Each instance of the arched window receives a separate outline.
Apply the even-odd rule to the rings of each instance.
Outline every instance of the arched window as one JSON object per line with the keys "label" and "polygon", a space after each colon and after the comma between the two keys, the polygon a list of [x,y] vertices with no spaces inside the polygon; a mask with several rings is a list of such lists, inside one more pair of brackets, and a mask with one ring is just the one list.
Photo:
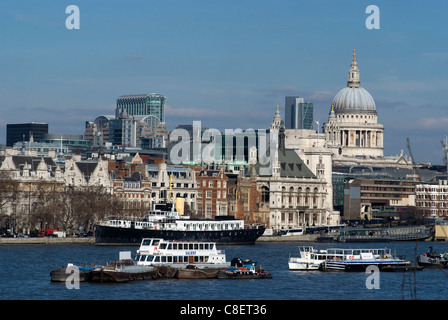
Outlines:
{"label": "arched window", "polygon": [[269,203],[269,188],[266,186],[262,186],[261,189],[261,199],[262,203]]}

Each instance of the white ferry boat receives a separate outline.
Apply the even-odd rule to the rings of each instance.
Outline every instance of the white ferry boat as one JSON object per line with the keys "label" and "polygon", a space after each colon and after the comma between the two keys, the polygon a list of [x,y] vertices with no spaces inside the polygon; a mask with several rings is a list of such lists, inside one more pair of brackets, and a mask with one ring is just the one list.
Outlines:
{"label": "white ferry boat", "polygon": [[175,211],[173,205],[169,204],[157,204],[155,209],[148,212],[145,219],[140,220],[118,219],[110,219],[106,221],[99,222],[95,227],[95,243],[98,245],[127,245],[140,244],[143,238],[160,238],[168,240],[199,241],[211,241],[222,244],[253,244],[264,232],[266,228],[265,225],[245,225],[244,220],[240,220],[229,216],[218,216],[214,219],[192,219],[188,216],[182,216],[179,212]]}
{"label": "white ferry boat", "polygon": [[224,250],[217,250],[215,242],[182,241],[172,240],[166,240],[158,238],[143,238],[140,247],[137,251],[137,255],[135,260],[137,265],[154,266],[168,266],[176,268],[185,268],[188,266],[194,266],[198,268],[226,268],[230,266],[230,263],[226,261],[226,255]]}
{"label": "white ferry boat", "polygon": [[372,265],[378,267],[380,270],[389,271],[394,268],[402,270],[411,269],[412,267],[410,262],[395,256],[391,252],[390,248],[360,249],[345,249],[333,248],[327,250],[327,256],[332,257],[321,264],[322,270],[327,271],[366,271],[367,267]]}
{"label": "white ferry boat", "polygon": [[318,270],[321,268],[321,264],[327,260],[338,256],[342,259],[342,254],[335,255],[333,252],[330,257],[327,250],[317,250],[310,246],[299,246],[299,257],[290,257],[288,262],[289,270],[293,271],[312,270]]}

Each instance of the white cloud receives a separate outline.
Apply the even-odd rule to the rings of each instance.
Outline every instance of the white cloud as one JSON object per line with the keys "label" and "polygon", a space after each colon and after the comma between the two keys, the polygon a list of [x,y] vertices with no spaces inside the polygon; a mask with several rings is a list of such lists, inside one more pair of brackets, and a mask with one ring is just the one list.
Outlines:
{"label": "white cloud", "polygon": [[444,129],[442,128],[448,129],[448,118],[444,117],[439,117],[441,118],[422,118],[418,120],[418,127],[422,128],[423,129]]}

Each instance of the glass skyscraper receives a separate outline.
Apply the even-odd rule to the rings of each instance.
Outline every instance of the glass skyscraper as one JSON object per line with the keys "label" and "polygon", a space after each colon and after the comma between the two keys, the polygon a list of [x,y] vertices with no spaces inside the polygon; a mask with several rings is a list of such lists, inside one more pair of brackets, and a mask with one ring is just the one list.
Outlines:
{"label": "glass skyscraper", "polygon": [[116,114],[116,118],[117,120],[124,111],[126,116],[145,115],[151,115],[157,117],[161,123],[165,123],[165,103],[167,99],[166,97],[158,94],[143,94],[139,95],[129,95],[121,96],[117,99]]}
{"label": "glass skyscraper", "polygon": [[33,122],[29,123],[21,123],[7,124],[6,145],[11,148],[16,142],[26,141],[30,141],[30,138],[33,137],[34,141],[38,142],[42,139],[44,135],[49,133],[48,132],[49,127],[46,123]]}
{"label": "glass skyscraper", "polygon": [[298,97],[294,96],[286,96],[285,99],[285,129],[313,129],[313,111],[314,107],[313,103],[305,103],[303,98]]}

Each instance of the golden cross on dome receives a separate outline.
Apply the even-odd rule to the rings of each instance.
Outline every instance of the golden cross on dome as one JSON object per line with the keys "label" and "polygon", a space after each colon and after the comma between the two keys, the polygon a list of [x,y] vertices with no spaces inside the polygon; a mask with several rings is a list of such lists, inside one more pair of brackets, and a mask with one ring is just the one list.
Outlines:
{"label": "golden cross on dome", "polygon": [[353,49],[353,61],[356,61],[356,51],[357,50]]}

